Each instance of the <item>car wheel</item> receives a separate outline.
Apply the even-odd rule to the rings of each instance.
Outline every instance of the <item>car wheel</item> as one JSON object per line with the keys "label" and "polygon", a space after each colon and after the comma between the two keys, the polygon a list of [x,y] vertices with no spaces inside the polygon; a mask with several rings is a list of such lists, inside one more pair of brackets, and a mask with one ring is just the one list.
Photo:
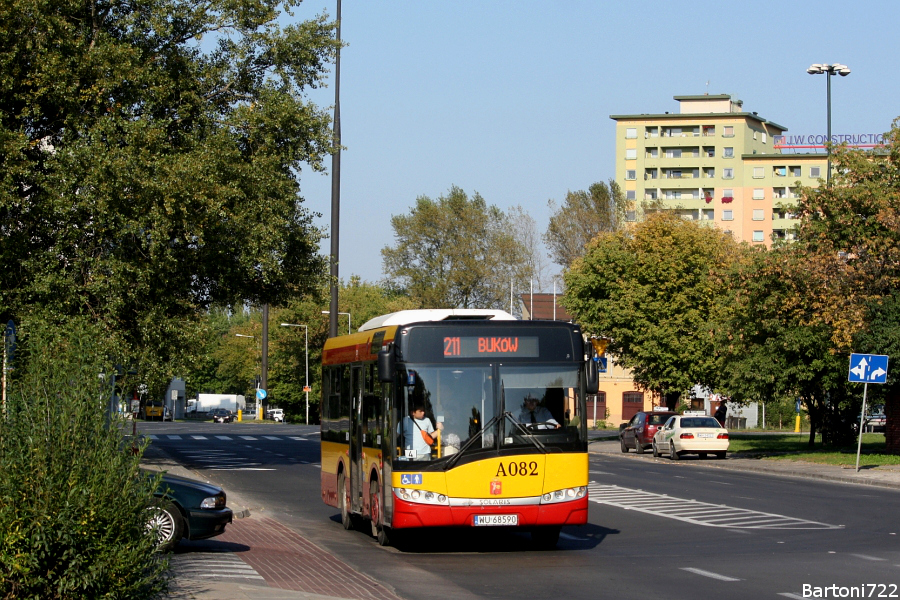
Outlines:
{"label": "car wheel", "polygon": [[620,438],[620,442],[621,450],[622,453],[628,453],[629,449],[626,444],[623,438]]}
{"label": "car wheel", "polygon": [[558,542],[561,530],[561,526],[544,526],[533,529],[531,533],[532,541],[538,548],[546,550],[554,549]]}
{"label": "car wheel", "polygon": [[719,459],[724,459],[726,456],[726,451],[718,451],[720,452],[716,452],[716,457]]}
{"label": "car wheel", "polygon": [[170,501],[166,500],[160,506],[150,508],[152,516],[147,524],[147,528],[156,532],[157,540],[157,549],[161,552],[169,552],[177,545],[183,536],[184,526],[183,520],[180,512],[176,506]]}
{"label": "car wheel", "polygon": [[349,500],[350,502],[349,490],[346,484],[346,478],[343,472],[338,477],[338,494],[341,517],[341,521],[344,529],[349,530],[353,528],[353,522],[349,510]]}
{"label": "car wheel", "polygon": [[635,437],[635,450],[637,454],[644,454],[645,449],[642,443],[638,437]]}
{"label": "car wheel", "polygon": [[653,441],[652,446],[652,452],[653,456],[658,458],[660,455],[658,448],[655,441]]}
{"label": "car wheel", "polygon": [[681,458],[676,450],[673,442],[670,442],[670,456],[669,456],[671,460],[678,460]]}

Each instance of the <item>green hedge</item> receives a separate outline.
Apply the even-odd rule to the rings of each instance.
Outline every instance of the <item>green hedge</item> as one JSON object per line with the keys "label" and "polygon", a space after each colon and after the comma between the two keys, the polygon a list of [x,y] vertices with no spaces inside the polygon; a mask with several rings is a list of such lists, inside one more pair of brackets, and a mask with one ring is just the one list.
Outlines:
{"label": "green hedge", "polygon": [[154,503],[153,492],[159,480],[140,476],[139,463],[143,447],[132,453],[117,421],[107,422],[105,407],[110,395],[110,380],[99,375],[111,373],[102,333],[93,329],[89,323],[70,320],[65,326],[34,323],[22,327],[14,371],[9,375],[5,412],[0,421],[0,599],[68,599],[107,598],[134,599],[159,597],[166,592],[167,557],[154,552],[154,535],[145,528],[147,508]]}

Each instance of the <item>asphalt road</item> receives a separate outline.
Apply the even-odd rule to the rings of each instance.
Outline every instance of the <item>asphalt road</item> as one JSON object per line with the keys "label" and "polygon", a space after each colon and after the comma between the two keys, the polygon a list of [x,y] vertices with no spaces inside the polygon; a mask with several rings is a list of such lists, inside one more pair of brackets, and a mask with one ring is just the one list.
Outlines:
{"label": "asphalt road", "polygon": [[519,598],[524,597],[689,599],[723,597],[731,598],[840,597],[841,587],[857,589],[857,597],[900,597],[899,491],[810,480],[801,481],[752,473],[700,468],[689,459],[676,462],[644,456],[592,455],[590,463],[591,505],[588,526],[564,528],[557,551],[539,551],[531,547],[529,535],[497,530],[425,530],[414,545],[400,549],[379,547],[367,533],[342,530],[336,511],[320,502],[318,430],[313,427],[268,424],[141,423],[138,429],[185,466],[220,484],[256,514],[276,518],[363,572],[387,584],[406,598]]}

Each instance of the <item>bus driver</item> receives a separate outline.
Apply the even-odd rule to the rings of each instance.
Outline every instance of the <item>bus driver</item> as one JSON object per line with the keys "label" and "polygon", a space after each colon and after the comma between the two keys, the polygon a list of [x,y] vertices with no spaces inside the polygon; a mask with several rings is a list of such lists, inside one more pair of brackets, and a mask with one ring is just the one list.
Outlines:
{"label": "bus driver", "polygon": [[534,429],[546,429],[559,428],[560,424],[553,418],[549,410],[545,407],[539,406],[537,398],[528,393],[524,399],[523,408],[518,417],[519,422],[528,426],[534,424]]}

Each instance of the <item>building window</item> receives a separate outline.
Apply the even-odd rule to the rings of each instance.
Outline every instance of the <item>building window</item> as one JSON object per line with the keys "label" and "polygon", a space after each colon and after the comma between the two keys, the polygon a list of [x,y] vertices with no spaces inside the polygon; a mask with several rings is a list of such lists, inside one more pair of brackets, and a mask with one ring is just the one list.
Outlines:
{"label": "building window", "polygon": [[658,137],[658,127],[647,127],[645,131],[645,138],[652,137]]}
{"label": "building window", "polygon": [[626,149],[626,157],[625,155],[626,160],[633,160],[637,158],[637,149],[632,148],[630,149]]}
{"label": "building window", "polygon": [[637,137],[637,129],[635,128],[627,128],[626,131],[626,139],[636,139]]}
{"label": "building window", "polygon": [[812,178],[818,178],[822,175],[820,175],[821,168],[817,166],[815,167],[810,167],[810,171],[809,176]]}
{"label": "building window", "polygon": [[756,179],[764,178],[764,168],[762,167],[754,167],[753,170],[753,178]]}
{"label": "building window", "polygon": [[762,143],[765,144],[767,143],[767,135],[764,131],[762,134]]}
{"label": "building window", "polygon": [[675,148],[671,148],[666,150],[666,158],[682,158],[682,150]]}
{"label": "building window", "polygon": [[653,147],[655,148],[647,148],[646,153],[646,157],[649,158],[658,158],[658,148]]}
{"label": "building window", "polygon": [[636,219],[636,211],[634,210],[627,210],[625,213],[626,221],[629,222],[634,222]]}
{"label": "building window", "polygon": [[773,172],[774,176],[779,177],[785,177],[787,173],[786,171],[786,167],[784,166],[777,166],[773,167]]}
{"label": "building window", "polygon": [[679,190],[666,190],[665,193],[665,198],[668,199],[680,199],[681,197],[681,191]]}
{"label": "building window", "polygon": [[791,166],[790,169],[791,176],[796,177],[801,177],[801,167],[799,166]]}
{"label": "building window", "polygon": [[724,189],[723,192],[723,197],[728,198],[733,198],[733,189]]}
{"label": "building window", "polygon": [[711,221],[714,220],[714,210],[712,209],[705,209],[701,210],[701,220],[707,220]]}
{"label": "building window", "polygon": [[755,129],[753,132],[753,139],[756,140],[758,139],[758,133]]}
{"label": "building window", "polygon": [[703,149],[703,153],[705,157],[710,158],[714,158],[715,156],[715,147],[704,147]]}
{"label": "building window", "polygon": [[644,392],[623,392],[623,403],[638,403],[643,404],[644,398]]}
{"label": "building window", "polygon": [[626,199],[629,200],[636,200],[636,195],[635,197],[636,191],[634,190],[626,190]]}
{"label": "building window", "polygon": [[723,179],[733,179],[734,177],[734,169],[732,168],[723,168]]}
{"label": "building window", "polygon": [[628,180],[636,180],[636,170],[626,170],[626,175],[625,179]]}
{"label": "building window", "polygon": [[725,210],[723,211],[722,220],[725,221],[732,221],[733,219],[733,211],[731,210]]}
{"label": "building window", "polygon": [[760,200],[765,198],[764,193],[764,189],[762,188],[755,188],[753,192],[753,199],[756,200]]}
{"label": "building window", "polygon": [[773,188],[773,199],[781,199],[786,197],[786,188],[780,187],[782,188]]}
{"label": "building window", "polygon": [[752,220],[756,221],[760,221],[764,220],[764,210],[762,209],[754,209],[752,215]]}
{"label": "building window", "polygon": [[723,126],[723,137],[734,137],[734,127],[732,126]]}
{"label": "building window", "polygon": [[703,136],[714,136],[715,134],[715,126],[709,125],[704,125],[702,129],[703,133]]}
{"label": "building window", "polygon": [[723,150],[723,157],[728,158],[733,158],[734,156],[734,148],[732,147],[725,147]]}
{"label": "building window", "polygon": [[752,241],[755,242],[763,242],[764,240],[764,235],[763,231],[759,230],[755,230],[754,232],[753,230]]}

